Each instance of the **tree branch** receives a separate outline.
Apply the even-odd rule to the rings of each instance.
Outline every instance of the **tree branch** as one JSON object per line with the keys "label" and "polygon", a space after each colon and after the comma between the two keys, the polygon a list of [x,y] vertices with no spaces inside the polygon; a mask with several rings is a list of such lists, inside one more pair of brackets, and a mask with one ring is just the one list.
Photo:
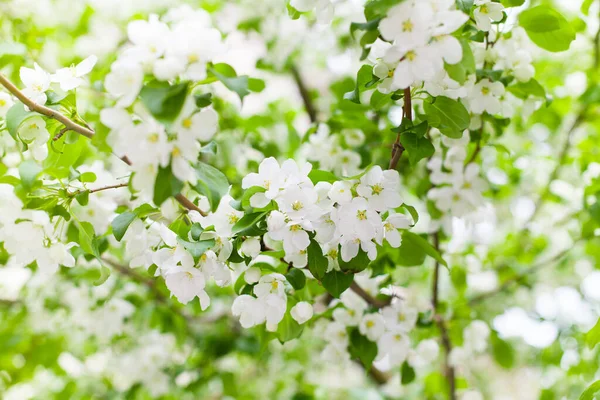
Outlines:
{"label": "tree branch", "polygon": [[293,65],[290,68],[292,74],[295,81],[304,104],[304,107],[310,119],[311,123],[317,122],[317,112],[309,92],[302,78],[298,69]]}
{"label": "tree branch", "polygon": [[[437,260],[435,263],[432,287],[432,304],[434,316],[433,318],[439,328],[441,337],[442,345],[445,351],[445,358],[444,365],[445,373],[449,388],[449,400],[457,400],[456,387],[456,379],[454,367],[449,364],[449,357],[452,350],[452,346],[445,320],[439,313],[439,274],[440,264]],[[439,251],[439,235],[437,232],[433,235],[434,245],[435,249]]]}
{"label": "tree branch", "polygon": [[26,106],[31,110],[37,112],[62,123],[65,127],[82,135],[88,138],[92,138],[94,135],[94,131],[76,123],[67,117],[55,110],[45,106],[37,104],[26,96],[9,80],[2,74],[0,72],[0,83],[12,94],[16,97]]}
{"label": "tree branch", "polygon": [[[388,169],[396,169],[399,161],[405,149],[403,145],[401,144],[400,139],[401,134],[398,133],[395,141],[392,147],[392,156],[389,165]],[[404,89],[404,97],[403,114],[404,118],[407,118],[412,121],[412,102],[410,88],[409,86],[408,88]]]}
{"label": "tree branch", "polygon": [[384,300],[380,300],[372,296],[363,289],[354,281],[353,281],[350,287],[350,289],[363,299],[369,304],[377,308],[382,308],[389,305],[392,299]]}
{"label": "tree branch", "polygon": [[[5,87],[8,91],[16,97],[31,110],[61,122],[65,126],[66,130],[71,130],[91,139],[96,134],[93,130],[77,123],[55,110],[45,106],[35,103],[22,93],[10,80],[0,73],[0,84]],[[192,202],[180,193],[175,196],[175,199],[182,205],[189,210],[198,211],[201,215],[206,216],[205,212],[201,210]],[[126,156],[120,157],[126,164],[131,165],[131,161]]]}

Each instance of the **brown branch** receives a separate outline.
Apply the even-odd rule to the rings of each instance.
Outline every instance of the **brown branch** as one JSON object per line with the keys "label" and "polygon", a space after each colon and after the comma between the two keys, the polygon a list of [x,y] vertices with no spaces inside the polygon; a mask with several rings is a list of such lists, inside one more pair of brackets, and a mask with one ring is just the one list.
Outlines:
{"label": "brown branch", "polygon": [[9,80],[2,74],[0,72],[0,84],[5,87],[8,91],[16,97],[32,111],[37,112],[62,123],[68,130],[72,130],[88,138],[92,138],[94,135],[94,131],[76,123],[67,117],[55,110],[45,106],[37,104],[26,96]]}
{"label": "brown branch", "polygon": [[[91,139],[95,134],[94,130],[91,129],[77,123],[55,110],[48,107],[37,104],[24,95],[10,80],[0,73],[0,84],[16,97],[31,110],[39,113],[60,122],[64,125],[66,130],[71,130]],[[180,193],[174,197],[179,203],[189,210],[197,211],[202,215],[206,215],[205,211],[200,210],[196,205]],[[131,162],[127,156],[120,157],[126,164],[131,165]]]}
{"label": "brown branch", "polygon": [[69,129],[66,127],[64,127],[54,136],[52,140],[55,141],[59,140]]}
{"label": "brown branch", "polygon": [[[392,156],[389,165],[388,169],[396,169],[399,161],[405,149],[403,145],[401,144],[400,139],[401,134],[398,133],[395,141],[392,148]],[[404,89],[404,95],[403,116],[408,119],[412,121],[412,100],[411,96],[410,87]]]}
{"label": "brown branch", "polygon": [[114,189],[119,188],[126,187],[130,184],[128,182],[124,182],[126,183],[123,183],[112,185],[97,188],[93,189],[83,189],[70,193],[67,194],[67,196],[72,197],[76,196],[82,193],[88,192],[89,193],[94,193],[106,190]]}
{"label": "brown branch", "polygon": [[292,75],[297,86],[302,99],[304,104],[304,107],[312,124],[317,121],[317,112],[309,92],[303,80],[299,71],[293,64],[290,68]]}
{"label": "brown branch", "polygon": [[[457,400],[456,387],[456,379],[454,367],[450,365],[449,359],[452,349],[452,344],[448,332],[447,326],[443,316],[439,314],[439,277],[440,263],[436,260],[434,269],[434,273],[432,287],[432,304],[434,316],[433,318],[439,328],[443,347],[445,352],[445,359],[444,363],[445,375],[448,382],[449,390],[449,400]],[[439,251],[439,235],[437,232],[433,235],[434,245],[435,249]]]}
{"label": "brown branch", "polygon": [[380,300],[372,296],[363,289],[354,281],[353,281],[350,287],[350,289],[363,299],[369,304],[377,308],[382,308],[389,305],[391,301],[391,298],[387,300]]}

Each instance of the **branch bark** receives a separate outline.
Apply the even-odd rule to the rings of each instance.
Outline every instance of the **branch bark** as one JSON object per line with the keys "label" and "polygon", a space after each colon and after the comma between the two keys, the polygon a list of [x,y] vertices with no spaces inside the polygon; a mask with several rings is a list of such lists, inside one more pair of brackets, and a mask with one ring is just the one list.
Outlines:
{"label": "branch bark", "polygon": [[[403,145],[401,144],[400,139],[401,134],[398,133],[395,141],[392,147],[392,156],[389,165],[389,169],[396,169],[399,161],[405,149]],[[404,89],[404,99],[403,112],[404,118],[407,118],[412,121],[412,100],[411,96],[410,87]]]}
{"label": "branch bark", "polygon": [[377,308],[382,308],[390,304],[391,299],[387,300],[380,300],[372,296],[363,289],[355,282],[353,281],[350,287],[350,289],[363,299],[368,303],[373,306]]}
{"label": "branch bark", "polygon": [[317,112],[309,92],[299,71],[293,64],[290,69],[297,86],[300,94],[304,103],[304,107],[310,119],[311,123],[317,122]]}
{"label": "branch bark", "polygon": [[[77,123],[64,115],[53,109],[36,103],[23,94],[10,80],[0,73],[0,84],[5,87],[8,91],[16,97],[26,106],[31,110],[61,122],[65,126],[66,130],[71,130],[91,139],[96,134],[93,130]],[[180,193],[174,197],[179,203],[189,210],[198,211],[201,215],[206,216],[205,212],[201,210],[192,202]],[[131,165],[131,161],[126,156],[120,157],[126,164]]]}

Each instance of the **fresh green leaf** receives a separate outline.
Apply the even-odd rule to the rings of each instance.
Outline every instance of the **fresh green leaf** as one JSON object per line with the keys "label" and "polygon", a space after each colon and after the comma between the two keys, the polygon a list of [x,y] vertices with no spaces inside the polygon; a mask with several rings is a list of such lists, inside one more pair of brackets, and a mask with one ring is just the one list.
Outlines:
{"label": "fresh green leaf", "polygon": [[525,2],[525,0],[501,0],[501,3],[506,7],[517,7],[523,5]]}
{"label": "fresh green leaf", "polygon": [[427,240],[420,236],[414,233],[408,231],[404,231],[402,238],[402,244],[404,245],[405,243],[410,244],[411,247],[420,249],[426,254],[433,258],[441,264],[448,267],[447,262],[443,259],[439,253]]}
{"label": "fresh green leaf", "polygon": [[364,270],[367,268],[371,261],[368,257],[367,253],[361,249],[359,249],[357,256],[348,262],[344,261],[341,256],[341,251],[338,255],[338,261],[341,271],[348,271],[356,273]]}
{"label": "fresh green leaf", "polygon": [[266,226],[260,226],[265,222],[266,214],[269,212],[257,212],[255,213],[247,214],[243,216],[240,220],[236,222],[232,228],[233,233],[239,236],[260,236],[266,232]]}
{"label": "fresh green leaf", "polygon": [[363,365],[366,369],[370,369],[377,355],[378,351],[377,344],[368,340],[365,336],[361,335],[358,329],[354,328],[350,333],[349,344],[348,350],[352,358],[360,360]]}
{"label": "fresh green leaf", "polygon": [[199,242],[193,242],[187,241],[181,238],[182,237],[177,237],[177,241],[193,256],[195,261],[198,261],[201,256],[209,249],[215,245],[215,239],[204,240]]}
{"label": "fresh green leaf", "polygon": [[309,172],[308,176],[310,180],[311,180],[313,184],[317,184],[319,182],[323,181],[331,183],[335,182],[339,180],[334,174],[328,171],[320,170],[314,170],[314,169]]}
{"label": "fresh green leaf", "polygon": [[513,347],[509,343],[498,337],[498,335],[493,331],[491,338],[492,351],[494,358],[498,364],[504,368],[508,369],[512,368],[515,362],[515,353]]}
{"label": "fresh green leaf", "polygon": [[140,95],[142,102],[154,117],[159,121],[167,124],[171,123],[179,116],[187,95],[189,83],[171,85],[167,82],[151,81],[142,88]]}
{"label": "fresh green leaf", "polygon": [[595,325],[595,326],[590,329],[591,330],[587,332],[585,336],[585,341],[586,345],[590,348],[594,348],[600,341],[600,318]]}
{"label": "fresh green leaf", "polygon": [[250,93],[249,84],[249,77],[244,75],[245,76],[238,76],[231,66],[222,63],[220,64],[215,64],[213,67],[209,68],[209,72],[211,73],[229,89],[237,93],[241,100]]}
{"label": "fresh green leaf", "polygon": [[352,101],[353,103],[360,104],[360,95],[366,88],[366,84],[373,80],[373,67],[369,65],[362,65],[357,74],[356,83],[354,90],[345,94],[344,95],[344,99]]}
{"label": "fresh green leaf", "polygon": [[474,2],[473,0],[456,0],[456,5],[458,9],[468,14],[469,14],[473,6]]}
{"label": "fresh green leaf", "polygon": [[319,244],[312,238],[307,249],[307,262],[308,268],[312,275],[318,280],[322,280],[327,270],[328,266],[328,259],[324,256],[321,248]]}
{"label": "fresh green leaf", "polygon": [[404,386],[414,381],[416,377],[416,375],[415,371],[410,365],[407,361],[404,361],[401,368],[401,382]]}
{"label": "fresh green leaf", "polygon": [[517,97],[523,99],[527,99],[529,96],[542,98],[545,99],[546,95],[545,89],[539,84],[539,82],[532,78],[527,83],[520,82],[516,84],[507,87],[507,90]]}
{"label": "fresh green leaf", "polygon": [[326,291],[334,297],[337,298],[346,290],[350,287],[354,279],[354,274],[350,273],[346,274],[339,271],[334,270],[324,274],[322,281],[321,282]]}
{"label": "fresh green leaf", "polygon": [[202,108],[206,107],[212,104],[212,93],[205,93],[203,94],[196,94],[194,95],[195,103],[197,107]]}
{"label": "fresh green leaf", "polygon": [[18,141],[17,135],[18,129],[26,120],[32,117],[41,115],[35,112],[26,111],[25,106],[21,103],[15,103],[8,111],[6,115],[6,125],[9,132],[15,141]]}
{"label": "fresh green leaf", "polygon": [[84,221],[78,221],[77,225],[79,232],[79,239],[78,243],[82,250],[86,253],[99,257],[99,253],[97,243],[95,239],[95,234],[93,226],[91,223]]}
{"label": "fresh green leaf", "polygon": [[211,206],[211,210],[214,212],[217,208],[221,199],[229,191],[229,183],[225,175],[219,170],[206,163],[199,162],[196,170],[197,182],[194,188],[198,193],[207,197]]}
{"label": "fresh green leaf", "polygon": [[282,343],[298,338],[302,334],[303,326],[299,324],[292,317],[290,312],[291,308],[297,303],[293,300],[288,298],[287,308],[286,312],[283,318],[277,326],[277,336],[278,340]]}
{"label": "fresh green leaf", "polygon": [[595,394],[600,391],[600,380],[596,381],[586,388],[579,398],[579,400],[592,400],[595,398]]}
{"label": "fresh green leaf", "polygon": [[153,200],[155,204],[159,206],[165,201],[169,198],[176,195],[180,192],[183,187],[183,183],[176,178],[172,173],[170,166],[168,166],[165,168],[160,167],[156,177],[154,188],[154,195]]}
{"label": "fresh green leaf", "polygon": [[434,103],[424,102],[424,109],[430,126],[438,128],[442,134],[452,138],[459,138],[463,136],[463,131],[469,127],[470,119],[469,113],[464,106],[458,101],[442,96],[435,98]]}
{"label": "fresh green leaf", "polygon": [[285,276],[287,280],[290,284],[295,290],[301,290],[305,285],[306,281],[306,277],[304,273],[300,269],[292,267],[289,271]]}
{"label": "fresh green leaf", "polygon": [[113,219],[112,223],[111,223],[113,234],[117,241],[121,241],[127,230],[130,224],[134,221],[137,216],[134,212],[124,212]]}
{"label": "fresh green leaf", "polygon": [[410,131],[401,134],[401,142],[407,153],[411,165],[415,165],[422,159],[431,157],[434,153],[435,149],[433,145],[428,138],[424,136],[420,136]]}
{"label": "fresh green leaf", "polygon": [[576,34],[574,30],[566,19],[559,13],[551,7],[545,5],[541,5],[523,11],[519,16],[519,25],[524,28],[528,36],[535,44],[544,49],[553,52],[558,52],[568,50],[572,41],[575,40]]}
{"label": "fresh green leaf", "polygon": [[91,172],[83,172],[79,177],[79,181],[85,183],[90,183],[95,182],[97,178],[95,173]]}

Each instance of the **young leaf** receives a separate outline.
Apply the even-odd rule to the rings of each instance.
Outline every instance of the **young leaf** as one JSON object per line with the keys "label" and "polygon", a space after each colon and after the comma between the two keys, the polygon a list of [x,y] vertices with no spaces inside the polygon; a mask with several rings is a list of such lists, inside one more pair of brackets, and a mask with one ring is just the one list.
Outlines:
{"label": "young leaf", "polygon": [[154,195],[153,200],[155,204],[159,206],[166,200],[170,197],[177,195],[183,187],[183,183],[176,178],[172,173],[170,166],[165,168],[159,167],[159,170],[157,174],[154,189]]}
{"label": "young leaf", "polygon": [[328,262],[327,257],[324,256],[321,248],[319,244],[312,238],[307,249],[307,260],[308,268],[312,275],[318,280],[322,280],[325,275],[328,266]]}
{"label": "young leaf", "polygon": [[187,241],[181,238],[182,237],[177,237],[177,241],[193,256],[196,261],[209,249],[215,245],[215,239],[204,240],[199,242],[193,242]]}
{"label": "young leaf", "polygon": [[361,335],[358,329],[354,328],[350,334],[350,343],[348,349],[351,357],[360,360],[363,365],[366,369],[370,369],[374,360],[378,353],[377,344],[368,340],[365,336]]}
{"label": "young leaf", "polygon": [[111,224],[112,228],[113,234],[117,241],[121,241],[129,226],[136,218],[136,214],[133,212],[125,212],[115,217]]}
{"label": "young leaf", "polygon": [[87,253],[95,256],[99,258],[99,253],[97,245],[95,238],[95,234],[94,229],[91,223],[83,221],[77,222],[77,226],[79,231],[79,239],[78,243],[82,250]]}
{"label": "young leaf", "polygon": [[295,290],[301,290],[305,285],[306,281],[306,277],[305,275],[300,269],[292,267],[288,273],[285,276],[287,280],[290,284]]}
{"label": "young leaf", "polygon": [[546,95],[545,89],[539,83],[539,82],[532,78],[527,82],[520,82],[514,85],[508,86],[507,89],[509,91],[514,95],[519,98],[524,99],[528,98],[529,96],[542,98],[545,99]]}
{"label": "young leaf", "polygon": [[427,240],[416,234],[408,231],[404,231],[402,238],[402,245],[406,244],[410,244],[411,247],[420,249],[426,254],[438,261],[441,264],[448,267],[447,262],[443,259],[439,253]]}
{"label": "young leaf", "polygon": [[537,45],[546,50],[553,52],[558,52],[568,50],[572,41],[575,40],[576,34],[574,30],[566,19],[559,13],[551,7],[545,5],[541,5],[523,11],[519,16],[519,23],[525,30],[530,39]]}
{"label": "young leaf", "polygon": [[469,127],[470,119],[469,113],[466,109],[463,104],[458,101],[442,96],[435,98],[434,103],[424,102],[424,109],[430,126],[438,128],[442,134],[452,138],[459,138],[463,136],[463,131]]}
{"label": "young leaf", "polygon": [[414,381],[416,376],[414,369],[410,366],[407,361],[404,361],[401,368],[401,382],[404,386]]}
{"label": "young leaf", "polygon": [[227,64],[220,63],[222,64],[215,64],[213,67],[209,68],[209,72],[211,73],[229,89],[237,93],[241,100],[250,93],[249,82],[249,76],[238,76],[233,68]]}
{"label": "young leaf", "polygon": [[205,93],[203,94],[196,94],[194,95],[195,103],[197,107],[202,108],[206,107],[212,104],[212,93]]}
{"label": "young leaf", "polygon": [[31,189],[36,181],[38,175],[42,170],[40,166],[36,162],[32,160],[28,160],[21,163],[18,168],[19,173],[23,186],[27,189]]}
{"label": "young leaf", "polygon": [[229,191],[229,183],[225,175],[219,170],[206,163],[200,162],[199,163],[196,169],[196,174],[198,179],[194,189],[199,193],[207,197],[211,206],[211,210],[214,212],[217,208],[221,199]]}
{"label": "young leaf", "polygon": [[303,326],[299,324],[292,317],[290,313],[291,308],[297,303],[290,298],[287,304],[287,309],[282,320],[279,323],[277,327],[277,332],[276,332],[278,340],[282,343],[284,343],[293,339],[300,337],[303,330]]}
{"label": "young leaf", "polygon": [[146,84],[141,90],[140,95],[142,102],[154,117],[159,121],[167,124],[172,122],[176,119],[180,112],[186,99],[188,88],[188,82],[172,85],[167,82],[152,81]]}
{"label": "young leaf", "polygon": [[587,332],[585,336],[585,342],[588,347],[591,348],[595,347],[600,341],[600,318],[595,325],[595,326],[590,329],[591,330]]}
{"label": "young leaf", "polygon": [[332,173],[328,171],[320,170],[314,170],[314,169],[309,172],[308,176],[310,180],[311,180],[313,184],[317,184],[319,182],[323,181],[331,183],[335,182],[339,179]]}
{"label": "young leaf", "polygon": [[321,282],[326,291],[334,297],[337,298],[346,290],[350,287],[354,279],[354,274],[346,274],[339,271],[334,270],[325,274]]}
{"label": "young leaf", "polygon": [[23,122],[27,119],[40,114],[33,112],[25,110],[25,106],[21,103],[15,103],[8,111],[6,115],[6,126],[10,134],[16,142],[18,129]]}
{"label": "young leaf", "polygon": [[598,380],[586,388],[579,398],[579,400],[593,400],[595,396],[594,395],[598,392],[600,391],[600,380]]}
{"label": "young leaf", "polygon": [[401,134],[401,142],[408,154],[409,162],[410,160],[411,165],[416,165],[421,159],[430,157],[435,153],[435,149],[429,139],[424,136],[420,136],[413,132],[408,131]]}
{"label": "young leaf", "polygon": [[456,3],[458,9],[466,13],[467,14],[469,14],[473,6],[474,2],[474,0],[457,0]]}
{"label": "young leaf", "polygon": [[341,253],[338,253],[338,262],[342,271],[348,271],[356,273],[364,270],[367,268],[371,261],[368,257],[367,253],[360,249],[359,250],[357,256],[348,262],[343,261],[341,257]]}

